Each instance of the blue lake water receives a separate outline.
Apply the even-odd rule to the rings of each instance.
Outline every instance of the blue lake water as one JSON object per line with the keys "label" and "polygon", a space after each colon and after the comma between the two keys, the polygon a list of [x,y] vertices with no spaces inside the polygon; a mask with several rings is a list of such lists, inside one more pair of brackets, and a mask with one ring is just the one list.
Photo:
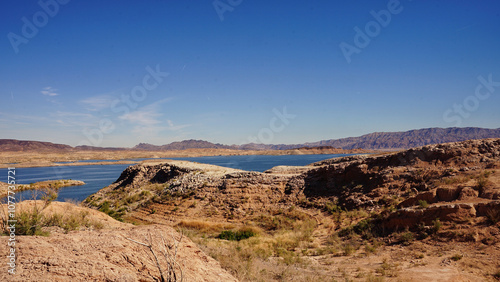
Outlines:
{"label": "blue lake water", "polygon": [[[90,195],[107,186],[117,180],[123,170],[129,166],[129,164],[114,164],[110,165],[94,165],[72,166],[45,167],[27,168],[16,168],[16,183],[21,184],[28,184],[40,181],[48,180],[69,179],[84,181],[86,184],[81,186],[63,187],[59,191],[58,201],[64,201],[70,199],[78,201],[82,201]],[[281,165],[296,166],[300,166],[327,159],[338,157],[347,156],[353,154],[329,154],[325,155],[294,155],[272,156],[261,155],[243,156],[218,156],[204,157],[182,158],[170,158],[177,160],[184,160],[234,168],[245,170],[262,172],[275,166]],[[15,195],[17,201],[29,199],[33,199],[35,196],[33,191],[23,191]],[[0,181],[7,182],[7,169],[0,169]]]}

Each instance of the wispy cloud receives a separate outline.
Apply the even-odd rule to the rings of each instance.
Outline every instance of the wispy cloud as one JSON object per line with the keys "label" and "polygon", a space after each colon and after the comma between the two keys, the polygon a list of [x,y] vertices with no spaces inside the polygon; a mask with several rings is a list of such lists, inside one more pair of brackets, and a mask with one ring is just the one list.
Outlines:
{"label": "wispy cloud", "polygon": [[125,114],[119,117],[120,119],[128,121],[134,124],[137,124],[147,126],[154,125],[162,122],[157,118],[161,117],[162,114],[160,114],[150,110],[138,110],[127,114]]}
{"label": "wispy cloud", "polygon": [[67,112],[57,111],[53,114],[56,116],[61,117],[74,117],[87,118],[91,118],[94,117],[90,114],[83,113],[71,112]]}
{"label": "wispy cloud", "polygon": [[59,95],[56,91],[58,90],[53,88],[49,86],[44,88],[43,89],[40,93],[46,96],[53,97],[53,96],[57,96]]}
{"label": "wispy cloud", "polygon": [[165,103],[170,101],[172,98],[167,98],[165,99],[159,100],[155,102],[145,106],[141,107],[137,110],[120,116],[119,119],[128,121],[132,123],[146,126],[151,125],[162,123],[162,121],[160,118],[164,115],[160,111],[160,106]]}
{"label": "wispy cloud", "polygon": [[78,102],[81,104],[83,104],[85,109],[91,111],[97,111],[105,109],[110,107],[114,100],[117,100],[118,98],[108,95],[104,94],[106,95],[100,95],[87,98]]}
{"label": "wispy cloud", "polygon": [[97,122],[95,117],[92,114],[73,112],[67,112],[57,111],[49,114],[53,121],[62,126],[75,126],[84,127],[91,126]]}
{"label": "wispy cloud", "polygon": [[178,125],[174,125],[174,124],[171,120],[167,120],[168,127],[165,128],[168,130],[175,131],[192,126],[191,124]]}
{"label": "wispy cloud", "polygon": [[140,135],[153,137],[164,131],[178,131],[184,128],[191,126],[190,124],[176,125],[174,123],[171,119],[166,119],[163,114],[161,110],[161,105],[168,102],[172,100],[172,98],[166,98],[140,108],[137,110],[123,115],[118,118],[122,120],[129,122],[135,126],[132,129],[132,133],[138,134]]}
{"label": "wispy cloud", "polygon": [[26,124],[32,124],[38,122],[47,122],[49,121],[46,117],[40,116],[23,115],[10,113],[0,112],[0,117],[5,117],[5,120],[8,120],[10,123],[15,122]]}

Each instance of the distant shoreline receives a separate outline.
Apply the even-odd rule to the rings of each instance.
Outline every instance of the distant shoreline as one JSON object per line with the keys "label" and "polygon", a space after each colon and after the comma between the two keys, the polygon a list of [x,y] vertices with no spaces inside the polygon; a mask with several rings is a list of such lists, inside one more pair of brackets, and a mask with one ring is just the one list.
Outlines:
{"label": "distant shoreline", "polygon": [[[80,166],[89,165],[105,165],[128,164],[136,164],[142,162],[133,160],[142,158],[155,159],[182,158],[197,157],[220,156],[271,155],[303,155],[326,154],[352,154],[375,153],[381,153],[379,151],[355,149],[357,150],[347,150],[332,148],[300,148],[302,149],[282,150],[242,150],[220,149],[191,149],[175,151],[135,151],[131,150],[123,151],[79,151],[67,153],[57,152],[0,152],[0,159],[4,162],[0,163],[0,168],[17,167],[21,168],[34,167]],[[95,162],[81,162],[88,160],[100,160]]]}
{"label": "distant shoreline", "polygon": [[[86,183],[82,181],[76,180],[72,180],[62,179],[60,180],[51,180],[41,181],[30,184],[15,184],[16,188],[14,191],[16,193],[28,190],[38,190],[42,189],[53,188],[57,190],[64,187],[85,185]],[[0,181],[0,200],[8,196],[8,184]]]}

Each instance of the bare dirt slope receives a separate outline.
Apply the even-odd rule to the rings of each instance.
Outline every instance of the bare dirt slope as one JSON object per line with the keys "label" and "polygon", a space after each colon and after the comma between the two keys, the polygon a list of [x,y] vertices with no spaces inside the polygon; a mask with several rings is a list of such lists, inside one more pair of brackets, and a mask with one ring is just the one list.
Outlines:
{"label": "bare dirt slope", "polygon": [[[87,219],[101,223],[103,228],[98,230],[86,228],[64,234],[63,230],[56,228],[50,228],[51,236],[16,236],[17,267],[15,275],[10,275],[5,271],[0,272],[0,281],[159,281],[160,274],[152,255],[148,248],[125,238],[129,238],[141,242],[148,242],[151,234],[154,250],[158,256],[162,267],[166,268],[167,262],[161,255],[164,245],[170,251],[175,249],[175,243],[179,242],[176,259],[177,263],[177,273],[181,269],[185,281],[237,281],[229,273],[221,268],[218,262],[205,254],[192,242],[187,237],[183,237],[171,227],[158,225],[138,226],[119,222],[100,212],[86,208],[78,207],[68,203],[54,202],[42,211],[46,214],[61,213],[67,214],[84,212],[88,214]],[[0,243],[3,258],[7,257],[7,236],[0,236]],[[18,210],[29,211],[36,204],[32,200],[17,206]],[[44,203],[38,202],[38,207]],[[161,244],[164,238],[165,245]]]}

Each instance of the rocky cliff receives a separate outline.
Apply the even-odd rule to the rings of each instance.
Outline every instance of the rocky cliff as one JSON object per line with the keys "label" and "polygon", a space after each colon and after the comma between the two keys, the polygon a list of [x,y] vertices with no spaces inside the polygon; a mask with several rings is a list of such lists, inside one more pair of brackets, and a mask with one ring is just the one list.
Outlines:
{"label": "rocky cliff", "polygon": [[[127,168],[115,183],[93,195],[85,201],[90,206],[101,208],[105,201],[117,214],[123,215],[131,211],[149,212],[153,207],[177,218],[196,216],[197,217],[244,218],[258,211],[296,205],[306,207],[325,208],[332,203],[344,210],[364,209],[380,212],[389,207],[396,207],[406,208],[417,205],[420,198],[425,199],[428,204],[437,204],[459,201],[477,204],[488,203],[493,207],[500,198],[500,188],[497,183],[500,154],[500,139],[485,139],[426,146],[390,154],[353,156],[328,160],[301,167],[277,167],[263,173],[237,170],[208,165],[177,161],[141,164]],[[169,212],[176,207],[176,211]]]}

